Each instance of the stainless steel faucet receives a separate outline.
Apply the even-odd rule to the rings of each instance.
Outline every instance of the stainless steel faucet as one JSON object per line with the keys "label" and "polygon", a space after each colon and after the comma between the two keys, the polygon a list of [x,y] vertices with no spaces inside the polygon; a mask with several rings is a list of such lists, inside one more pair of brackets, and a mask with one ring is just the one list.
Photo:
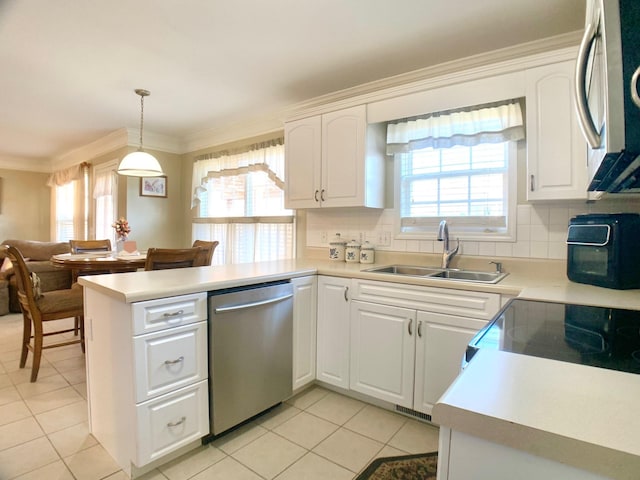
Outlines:
{"label": "stainless steel faucet", "polygon": [[455,248],[450,250],[449,247],[449,234],[447,222],[446,220],[442,220],[439,225],[437,240],[444,242],[443,249],[442,261],[441,268],[448,268],[451,260],[457,253],[459,249],[459,239]]}

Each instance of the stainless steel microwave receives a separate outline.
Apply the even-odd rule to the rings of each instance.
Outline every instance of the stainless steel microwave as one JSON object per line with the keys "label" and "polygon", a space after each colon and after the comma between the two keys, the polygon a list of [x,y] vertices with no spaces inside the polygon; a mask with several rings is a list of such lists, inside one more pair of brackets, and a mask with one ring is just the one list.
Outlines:
{"label": "stainless steel microwave", "polygon": [[640,215],[633,213],[618,213],[616,214],[588,214],[575,216],[570,220],[567,241],[567,276],[571,281],[616,289],[627,289],[640,288],[640,247],[637,243],[640,239]]}
{"label": "stainless steel microwave", "polygon": [[640,193],[640,95],[638,91],[640,70],[640,0],[587,0],[587,12],[585,32],[579,50],[576,65],[576,105],[580,125],[589,145],[590,191],[616,193],[625,192]]}

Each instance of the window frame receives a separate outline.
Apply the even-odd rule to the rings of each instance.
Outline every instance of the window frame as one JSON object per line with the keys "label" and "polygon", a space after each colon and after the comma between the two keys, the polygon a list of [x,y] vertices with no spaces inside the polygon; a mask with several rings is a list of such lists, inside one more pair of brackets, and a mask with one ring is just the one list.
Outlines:
{"label": "window frame", "polygon": [[486,231],[479,231],[485,227],[479,225],[465,226],[464,219],[469,217],[444,216],[436,217],[425,217],[417,223],[424,231],[403,231],[401,203],[402,199],[402,192],[401,161],[394,158],[394,238],[401,240],[436,240],[438,227],[441,220],[447,220],[451,236],[465,241],[498,242],[516,242],[517,204],[517,173],[518,141],[509,141],[507,148],[507,178],[506,227],[504,232]]}

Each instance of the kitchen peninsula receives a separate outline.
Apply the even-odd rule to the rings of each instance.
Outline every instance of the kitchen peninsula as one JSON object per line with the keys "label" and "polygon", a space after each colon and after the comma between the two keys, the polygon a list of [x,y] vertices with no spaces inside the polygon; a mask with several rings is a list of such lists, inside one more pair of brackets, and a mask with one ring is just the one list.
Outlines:
{"label": "kitchen peninsula", "polygon": [[[85,316],[87,344],[87,381],[90,427],[91,431],[127,474],[134,476],[187,450],[199,445],[199,439],[209,433],[206,391],[206,343],[202,344],[202,329],[206,329],[206,292],[272,281],[321,275],[371,281],[392,282],[449,290],[485,292],[501,296],[504,301],[523,292],[540,297],[558,295],[561,291],[567,295],[588,298],[593,302],[600,294],[602,300],[640,309],[640,296],[637,291],[611,291],[595,287],[571,284],[566,279],[561,268],[549,269],[547,264],[538,266],[547,273],[543,278],[534,268],[520,269],[516,263],[504,267],[510,274],[498,284],[485,284],[414,277],[400,278],[396,276],[361,271],[371,266],[324,260],[308,259],[260,263],[80,277],[79,281],[85,288]],[[160,344],[165,333],[175,334],[194,350],[194,358],[184,358],[184,365],[191,368],[178,385],[168,389],[164,384],[147,390],[150,373],[142,366],[150,350],[142,346],[137,354],[136,342],[158,334]],[[154,402],[166,398],[176,398],[189,406],[189,410],[203,417],[192,423],[185,415],[162,417],[164,406],[158,407]],[[159,416],[166,426],[186,440],[173,450],[171,436],[165,438],[153,429],[154,416]],[[599,407],[598,401],[591,401],[591,415],[597,415]],[[546,438],[552,438],[558,434],[551,430]],[[160,444],[150,447],[151,438]],[[533,408],[531,415],[542,413]]]}

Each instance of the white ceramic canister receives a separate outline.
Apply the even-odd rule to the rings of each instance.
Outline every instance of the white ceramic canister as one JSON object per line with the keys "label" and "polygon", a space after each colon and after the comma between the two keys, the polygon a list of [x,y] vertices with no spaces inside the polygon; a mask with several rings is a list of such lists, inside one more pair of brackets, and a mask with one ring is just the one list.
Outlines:
{"label": "white ceramic canister", "polygon": [[347,243],[346,248],[345,258],[347,263],[358,263],[360,260],[360,251],[361,245],[355,240],[350,241],[352,242]]}
{"label": "white ceramic canister", "polygon": [[340,233],[336,233],[336,237],[333,238],[329,243],[330,246],[329,251],[329,259],[337,261],[345,261],[345,251],[346,241],[340,237]]}
{"label": "white ceramic canister", "polygon": [[360,263],[367,264],[373,264],[375,260],[375,250],[373,245],[366,241],[365,241],[361,248],[360,253]]}

